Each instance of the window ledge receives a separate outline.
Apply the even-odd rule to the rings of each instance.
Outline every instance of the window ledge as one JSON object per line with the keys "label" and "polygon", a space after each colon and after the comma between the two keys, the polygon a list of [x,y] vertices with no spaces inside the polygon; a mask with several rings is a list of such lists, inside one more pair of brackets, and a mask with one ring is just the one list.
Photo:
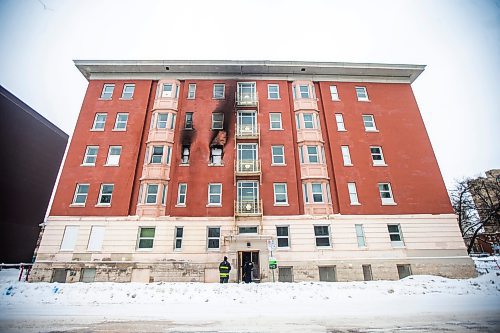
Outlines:
{"label": "window ledge", "polygon": [[220,252],[220,248],[207,248],[207,251],[214,252]]}
{"label": "window ledge", "polygon": [[269,98],[268,96],[268,100],[276,100],[274,101],[278,100],[281,100],[281,98]]}
{"label": "window ledge", "polygon": [[126,132],[126,129],[117,129],[113,128],[112,131],[115,132]]}
{"label": "window ledge", "polygon": [[342,101],[340,99],[332,99],[333,103],[334,102]]}
{"label": "window ledge", "polygon": [[180,208],[186,208],[186,205],[184,204],[176,204],[175,207]]}
{"label": "window ledge", "polygon": [[369,102],[372,100],[366,99],[358,99],[359,102]]}
{"label": "window ledge", "polygon": [[271,128],[268,130],[273,131],[282,131],[285,129],[283,128]]}
{"label": "window ledge", "polygon": [[179,165],[179,166],[184,167],[188,167],[191,165],[188,163],[182,163],[180,164]]}
{"label": "window ledge", "polygon": [[91,127],[90,131],[95,132],[104,132],[104,129],[92,129]]}
{"label": "window ledge", "polygon": [[98,97],[98,100],[103,101],[108,101],[112,100],[112,96],[111,98],[104,98],[100,97],[99,99]]}
{"label": "window ledge", "polygon": [[208,208],[213,207],[215,208],[220,207],[218,208],[222,207],[222,204],[207,204],[206,207]]}
{"label": "window ledge", "polygon": [[337,129],[338,132],[347,132],[347,130],[345,129]]}
{"label": "window ledge", "polygon": [[398,204],[394,202],[390,202],[388,203],[382,203],[383,206],[395,206]]}
{"label": "window ledge", "polygon": [[212,97],[213,100],[223,100],[226,98],[224,97]]}
{"label": "window ledge", "polygon": [[215,164],[209,163],[208,166],[211,167],[223,167],[224,165],[223,163],[219,164]]}
{"label": "window ledge", "polygon": [[362,204],[358,202],[356,203],[350,203],[351,206],[359,206]]}
{"label": "window ledge", "polygon": [[348,167],[352,167],[354,165],[352,164],[344,164],[344,166]]}
{"label": "window ledge", "polygon": [[284,207],[291,206],[287,203],[274,203],[274,206],[279,207]]}
{"label": "window ledge", "polygon": [[94,164],[82,164],[79,166],[88,167],[93,167],[96,165]]}
{"label": "window ledge", "polygon": [[136,251],[143,252],[148,252],[153,251],[153,248],[137,248]]}
{"label": "window ledge", "polygon": [[105,164],[104,167],[119,167],[119,165],[115,165]]}
{"label": "window ledge", "polygon": [[365,132],[377,133],[380,131],[377,129],[365,129]]}
{"label": "window ledge", "polygon": [[95,207],[103,207],[101,208],[111,207],[111,204],[96,204]]}
{"label": "window ledge", "polygon": [[373,164],[374,167],[386,167],[389,165],[385,164]]}
{"label": "window ledge", "polygon": [[271,166],[287,166],[287,164],[273,164],[272,162]]}
{"label": "window ledge", "polygon": [[119,100],[133,100],[133,98],[124,98],[120,97]]}
{"label": "window ledge", "polygon": [[85,207],[85,204],[77,204],[73,203],[68,206],[70,207]]}

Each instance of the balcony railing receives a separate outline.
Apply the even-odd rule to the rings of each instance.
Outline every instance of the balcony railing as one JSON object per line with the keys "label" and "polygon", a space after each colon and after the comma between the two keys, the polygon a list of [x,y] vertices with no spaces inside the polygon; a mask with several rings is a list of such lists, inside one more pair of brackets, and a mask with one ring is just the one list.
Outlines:
{"label": "balcony railing", "polygon": [[258,138],[259,134],[259,126],[257,125],[243,125],[237,124],[236,134],[237,138]]}
{"label": "balcony railing", "polygon": [[255,92],[236,92],[236,105],[239,106],[257,106],[258,104],[258,96],[257,92],[253,91]]}
{"label": "balcony railing", "polygon": [[260,174],[261,170],[261,164],[260,160],[237,160],[236,163],[236,174],[245,175]]}
{"label": "balcony railing", "polygon": [[252,200],[239,200],[235,201],[235,215],[237,216],[254,215],[262,215],[262,200],[254,199]]}

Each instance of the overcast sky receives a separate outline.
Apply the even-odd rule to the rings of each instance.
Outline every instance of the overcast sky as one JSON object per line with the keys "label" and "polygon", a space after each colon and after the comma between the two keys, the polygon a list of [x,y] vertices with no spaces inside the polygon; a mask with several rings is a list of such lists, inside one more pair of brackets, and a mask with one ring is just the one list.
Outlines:
{"label": "overcast sky", "polygon": [[72,59],[139,59],[278,60],[423,64],[428,67],[412,86],[443,175],[448,186],[457,178],[476,175],[493,168],[500,168],[500,89],[497,81],[500,76],[500,1],[419,0],[371,1],[248,1],[195,1],[189,0],[167,1],[119,1],[0,0],[0,84],[70,135],[73,131],[88,83],[73,64]]}

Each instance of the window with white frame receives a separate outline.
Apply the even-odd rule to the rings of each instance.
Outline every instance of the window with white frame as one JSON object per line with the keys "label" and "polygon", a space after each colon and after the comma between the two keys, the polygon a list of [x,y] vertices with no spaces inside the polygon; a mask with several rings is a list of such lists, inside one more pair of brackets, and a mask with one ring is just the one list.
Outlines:
{"label": "window with white frame", "polygon": [[99,146],[87,146],[86,149],[82,165],[89,166],[94,166],[96,162],[97,154],[98,154]]}
{"label": "window with white frame", "polygon": [[118,113],[116,118],[115,125],[113,129],[115,131],[125,131],[126,129],[127,124],[128,120],[128,113]]}
{"label": "window with white frame", "polygon": [[187,129],[193,129],[193,112],[187,112],[185,115],[185,124],[184,128]]}
{"label": "window with white frame", "polygon": [[132,99],[134,94],[135,86],[135,84],[125,84],[123,88],[121,99]]}
{"label": "window with white frame", "polygon": [[179,183],[178,186],[178,190],[177,205],[180,206],[185,206],[186,204],[187,188],[187,184],[185,183]]}
{"label": "window with white frame", "polygon": [[372,115],[362,115],[363,123],[364,123],[365,131],[377,131],[376,124],[375,126],[374,116]]}
{"label": "window with white frame", "polygon": [[157,184],[147,184],[146,189],[146,194],[145,203],[148,204],[156,204],[157,202],[157,196],[159,188],[159,185]]}
{"label": "window with white frame", "polygon": [[98,205],[111,205],[112,194],[114,189],[114,184],[102,184],[101,186],[99,195],[98,200]]}
{"label": "window with white frame", "polygon": [[284,151],[284,147],[283,145],[280,145],[276,146],[271,146],[272,154],[272,165],[285,165]]}
{"label": "window with white frame", "polygon": [[60,248],[60,251],[73,251],[75,246],[78,234],[78,231],[79,227],[77,226],[66,226],[65,228],[63,237]]}
{"label": "window with white frame", "polygon": [[383,166],[387,165],[385,163],[384,157],[382,152],[382,148],[379,146],[371,146],[370,149],[372,160],[374,166]]}
{"label": "window with white frame", "polygon": [[349,147],[347,146],[341,146],[341,150],[343,159],[343,162],[344,166],[352,166],[352,163],[350,155]]}
{"label": "window with white frame", "polygon": [[287,191],[287,184],[285,183],[274,183],[274,204],[277,205],[286,205],[288,204]]}
{"label": "window with white frame", "polygon": [[164,84],[162,85],[161,94],[161,98],[171,98],[173,95],[173,85],[171,84]]}
{"label": "window with white frame", "polygon": [[166,198],[167,190],[167,186],[165,183],[162,187],[162,193],[161,204],[164,205],[166,204]]}
{"label": "window with white frame", "polygon": [[208,205],[213,206],[221,206],[222,204],[222,184],[218,183],[213,183],[215,184],[209,184],[208,187]]}
{"label": "window with white frame", "polygon": [[346,131],[344,122],[343,115],[341,114],[335,114],[335,117],[337,126],[337,130],[340,131]]}
{"label": "window with white frame", "polygon": [[166,129],[167,127],[168,117],[168,113],[158,113],[157,115],[157,119],[156,128],[161,129]]}
{"label": "window with white frame", "polygon": [[275,99],[280,99],[279,90],[279,85],[277,84],[268,84],[268,99],[272,100]]}
{"label": "window with white frame", "polygon": [[367,101],[369,100],[367,92],[366,87],[355,87],[357,97],[358,101]]}
{"label": "window with white frame", "polygon": [[152,249],[154,245],[155,232],[155,228],[153,227],[140,227],[139,230],[138,240],[137,247],[139,249]]}
{"label": "window with white frame", "polygon": [[225,95],[225,84],[214,84],[213,87],[213,99],[224,99]]}
{"label": "window with white frame", "polygon": [[303,189],[304,203],[308,203],[309,202],[309,198],[308,187],[307,183],[303,183]]}
{"label": "window with white frame", "polygon": [[312,129],[316,128],[316,119],[315,114],[311,113],[303,113],[302,116],[303,116],[303,120],[304,128],[307,129]]}
{"label": "window with white frame", "polygon": [[110,146],[108,152],[108,154],[106,164],[108,166],[118,166],[119,164],[122,148],[121,146]]}
{"label": "window with white frame", "polygon": [[324,203],[323,192],[322,184],[320,183],[311,183],[311,191],[313,203]]}
{"label": "window with white frame", "polygon": [[187,99],[195,99],[196,91],[196,84],[189,84],[188,87],[188,94]]}
{"label": "window with white frame", "polygon": [[311,98],[310,96],[310,92],[309,85],[299,85],[299,96],[300,98],[304,98],[306,99]]}
{"label": "window with white frame", "polygon": [[378,186],[380,194],[382,205],[390,205],[395,204],[390,183],[379,183]]}
{"label": "window with white frame", "polygon": [[223,113],[212,113],[212,129],[223,129],[224,115]]}
{"label": "window with white frame", "polygon": [[317,146],[306,146],[307,158],[307,163],[320,163],[319,159],[318,148]]}
{"label": "window with white frame", "polygon": [[318,247],[329,247],[330,245],[330,226],[328,225],[316,225],[314,227],[315,239],[317,248]]}
{"label": "window with white frame", "polygon": [[87,247],[87,251],[101,251],[102,249],[102,245],[104,237],[105,230],[105,226],[92,226]]}
{"label": "window with white frame", "polygon": [[356,185],[355,183],[348,183],[348,191],[351,205],[358,205],[360,204],[358,198],[357,192]]}
{"label": "window with white frame", "polygon": [[88,196],[89,184],[77,184],[76,187],[74,197],[72,203],[72,205],[80,205],[84,206],[86,202],[87,196]]}
{"label": "window with white frame", "polygon": [[339,99],[339,95],[337,90],[337,86],[333,85],[331,86],[330,87],[330,92],[332,101],[338,101]]}
{"label": "window with white frame", "polygon": [[150,164],[161,164],[163,160],[163,158],[164,146],[153,146],[151,152]]}
{"label": "window with white frame", "polygon": [[115,86],[114,84],[104,84],[100,99],[108,99],[106,100],[112,99],[112,97]]}
{"label": "window with white frame", "polygon": [[363,225],[361,224],[355,224],[356,235],[357,239],[358,247],[362,248],[365,247],[366,247],[366,243]]}
{"label": "window with white frame", "polygon": [[220,247],[220,227],[208,227],[207,234],[207,248],[210,249],[219,249]]}
{"label": "window with white frame", "polygon": [[389,224],[387,225],[388,229],[388,232],[390,237],[391,245],[394,247],[400,247],[404,246],[404,242],[402,233],[401,228],[399,224]]}
{"label": "window with white frame", "polygon": [[175,227],[175,241],[174,248],[175,250],[179,250],[182,248],[183,232],[183,227]]}
{"label": "window with white frame", "polygon": [[256,226],[239,226],[238,229],[238,234],[258,234],[258,227]]}
{"label": "window with white frame", "polygon": [[173,130],[175,126],[176,114],[171,114],[171,118],[170,125],[169,129]]}
{"label": "window with white frame", "polygon": [[273,130],[281,130],[282,128],[282,122],[281,113],[270,113],[270,129]]}
{"label": "window with white frame", "polygon": [[107,118],[107,114],[105,113],[96,113],[95,119],[94,120],[93,125],[91,130],[96,131],[104,131],[105,127],[105,123]]}
{"label": "window with white frame", "polygon": [[280,248],[286,248],[290,247],[289,232],[289,226],[276,226],[277,240],[277,247]]}

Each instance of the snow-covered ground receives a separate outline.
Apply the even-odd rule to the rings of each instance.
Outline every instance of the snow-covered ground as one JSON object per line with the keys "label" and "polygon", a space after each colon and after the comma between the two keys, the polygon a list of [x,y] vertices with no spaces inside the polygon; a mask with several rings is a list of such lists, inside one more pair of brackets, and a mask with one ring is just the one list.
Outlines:
{"label": "snow-covered ground", "polygon": [[[500,257],[475,258],[477,269],[482,275],[473,279],[456,280],[433,276],[412,276],[398,281],[278,283],[244,284],[160,283],[78,283],[70,284],[17,282],[19,271],[15,269],[0,270],[0,332],[49,332],[56,329],[78,332],[99,331],[132,332],[138,331],[181,332],[217,331],[222,332],[325,332],[329,330],[358,329],[358,332],[385,331],[398,326],[403,333],[405,327],[428,332],[438,330],[495,332],[500,326]],[[129,322],[124,327],[123,321]]]}

